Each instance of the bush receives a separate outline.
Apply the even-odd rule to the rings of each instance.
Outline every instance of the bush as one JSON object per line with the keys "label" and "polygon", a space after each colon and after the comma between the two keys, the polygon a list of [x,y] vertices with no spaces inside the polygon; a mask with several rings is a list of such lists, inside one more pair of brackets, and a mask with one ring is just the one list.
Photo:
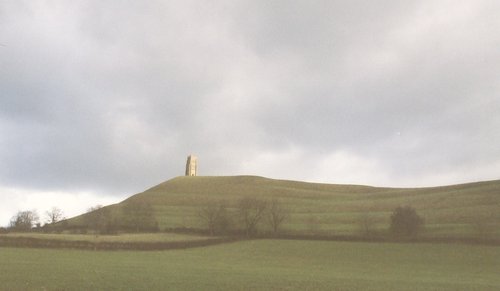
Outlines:
{"label": "bush", "polygon": [[400,237],[415,237],[423,226],[424,222],[423,218],[417,214],[415,209],[409,206],[400,207],[402,206],[396,208],[391,216],[391,221],[390,230],[393,235]]}

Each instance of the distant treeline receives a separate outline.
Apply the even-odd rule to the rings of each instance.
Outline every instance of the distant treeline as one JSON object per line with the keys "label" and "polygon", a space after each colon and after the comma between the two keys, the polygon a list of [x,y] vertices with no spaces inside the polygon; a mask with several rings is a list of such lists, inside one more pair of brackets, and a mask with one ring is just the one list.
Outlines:
{"label": "distant treeline", "polygon": [[[395,208],[390,216],[390,222],[386,232],[375,229],[370,216],[364,216],[359,222],[359,235],[341,235],[303,232],[293,233],[284,231],[281,226],[290,219],[290,209],[278,199],[260,199],[253,197],[242,197],[229,209],[227,200],[211,200],[203,201],[197,211],[198,219],[200,223],[198,228],[187,227],[163,229],[164,232],[191,233],[220,237],[259,238],[301,239],[312,240],[363,241],[392,242],[396,241],[429,242],[454,242],[476,244],[491,244],[496,245],[500,242],[489,237],[463,238],[450,237],[446,238],[434,237],[423,237],[419,235],[425,223],[424,219],[411,206],[400,206]],[[34,226],[37,216],[35,212],[29,211],[21,211],[12,218],[10,227],[6,229],[0,229],[0,233],[11,232],[27,232],[32,231],[50,233],[94,234],[143,233],[160,231],[153,207],[144,201],[130,200],[116,208],[96,206],[88,209],[87,213],[79,217],[78,223],[71,223],[67,220],[57,220],[63,215],[53,215],[61,212],[55,208],[48,214],[52,221],[42,226]],[[144,246],[148,249],[158,249],[196,245],[201,242],[160,243],[156,244],[69,242],[29,239],[20,239],[17,244],[11,238],[4,238],[4,244],[22,245],[44,247],[48,246],[90,249],[140,249]]]}

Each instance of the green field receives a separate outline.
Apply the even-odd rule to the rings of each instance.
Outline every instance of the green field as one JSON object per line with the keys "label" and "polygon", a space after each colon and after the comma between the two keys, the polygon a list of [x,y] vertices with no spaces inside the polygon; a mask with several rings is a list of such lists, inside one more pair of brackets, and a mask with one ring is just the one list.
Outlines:
{"label": "green field", "polygon": [[110,252],[96,251],[28,249],[18,248],[0,248],[0,289],[5,290],[240,290],[445,290],[500,290],[500,247],[458,245],[454,244],[412,244],[274,240],[251,240],[200,248],[151,252],[119,251]]}
{"label": "green field", "polygon": [[[493,181],[432,188],[382,188],[365,186],[320,184],[270,179],[251,176],[237,176],[233,177],[180,177],[170,180],[129,198],[121,203],[108,207],[117,215],[126,204],[135,201],[147,202],[152,205],[161,229],[176,228],[205,228],[197,215],[200,207],[208,202],[224,200],[233,216],[233,228],[239,227],[235,208],[239,199],[249,196],[265,199],[278,198],[290,213],[290,218],[283,224],[283,231],[292,234],[344,235],[359,235],[362,231],[362,221],[369,221],[372,229],[380,234],[385,235],[388,229],[390,216],[394,208],[403,205],[411,205],[425,220],[425,228],[420,235],[424,237],[455,237],[500,239],[500,181]],[[76,225],[83,223],[82,216],[70,220],[69,224]],[[263,231],[269,231],[269,226],[263,223],[258,227]]]}

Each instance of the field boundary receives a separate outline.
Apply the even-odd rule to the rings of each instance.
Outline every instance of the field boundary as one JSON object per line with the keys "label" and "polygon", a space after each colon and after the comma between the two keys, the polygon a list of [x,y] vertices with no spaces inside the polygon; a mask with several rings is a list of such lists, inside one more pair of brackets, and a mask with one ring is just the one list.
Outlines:
{"label": "field boundary", "polygon": [[295,240],[318,241],[356,242],[379,243],[429,243],[452,244],[484,245],[491,246],[500,246],[500,240],[496,239],[462,238],[427,238],[423,237],[411,238],[398,238],[378,236],[374,237],[348,236],[332,236],[288,234],[281,234],[279,235],[262,235],[250,238],[243,236],[232,236],[213,238],[206,238],[197,240],[154,242],[110,242],[96,241],[47,239],[43,238],[23,237],[14,237],[0,236],[0,247],[37,248],[64,249],[103,250],[108,251],[121,250],[153,251],[175,249],[184,249],[209,246],[240,241],[256,239]]}
{"label": "field boundary", "polygon": [[25,237],[0,237],[0,247],[14,247],[37,248],[68,249],[101,250],[129,250],[150,251],[176,249],[183,249],[208,246],[238,241],[242,239],[235,237],[211,238],[197,240],[162,242],[103,242],[81,241],[60,240],[52,239],[45,239]]}
{"label": "field boundary", "polygon": [[372,237],[332,235],[320,235],[280,234],[282,235],[270,236],[261,236],[258,238],[267,239],[301,240],[320,241],[334,241],[357,242],[372,242],[395,243],[441,243],[446,244],[455,243],[459,244],[480,245],[500,246],[500,240],[496,239],[465,238],[444,237],[440,238],[421,237],[411,238],[401,238],[378,236]]}

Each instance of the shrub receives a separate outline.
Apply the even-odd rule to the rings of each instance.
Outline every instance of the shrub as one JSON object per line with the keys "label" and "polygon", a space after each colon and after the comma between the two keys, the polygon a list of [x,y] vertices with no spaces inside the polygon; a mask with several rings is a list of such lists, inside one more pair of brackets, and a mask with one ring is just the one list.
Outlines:
{"label": "shrub", "polygon": [[417,214],[415,209],[409,206],[400,207],[402,206],[396,208],[393,212],[391,216],[391,221],[390,230],[393,235],[400,237],[415,237],[423,225],[425,220]]}

